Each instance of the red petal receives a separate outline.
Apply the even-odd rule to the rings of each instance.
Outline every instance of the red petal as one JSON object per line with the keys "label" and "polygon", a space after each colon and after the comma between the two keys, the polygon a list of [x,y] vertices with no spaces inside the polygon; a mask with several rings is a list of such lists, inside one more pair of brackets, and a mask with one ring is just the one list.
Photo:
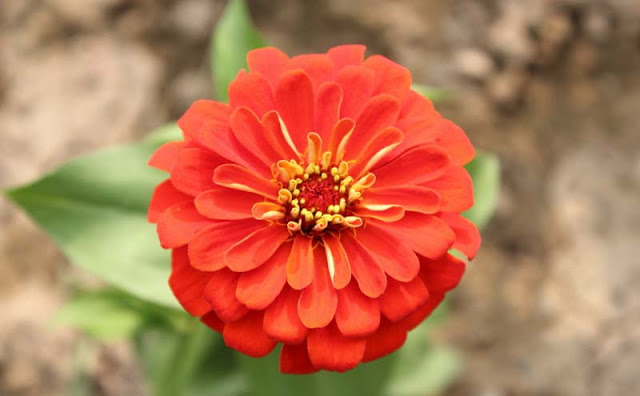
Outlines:
{"label": "red petal", "polygon": [[200,194],[196,197],[194,202],[198,212],[207,217],[212,219],[223,220],[234,220],[252,218],[252,208],[255,203],[263,201],[263,197],[252,193],[224,188],[206,191]]}
{"label": "red petal", "polygon": [[346,66],[336,75],[336,82],[343,87],[343,101],[341,107],[340,117],[343,118],[347,117],[355,119],[366,102],[372,95],[375,82],[375,73],[370,69],[363,66]]}
{"label": "red petal", "polygon": [[219,318],[215,312],[212,311],[201,317],[201,321],[206,325],[219,333],[222,333],[224,329],[224,322]]}
{"label": "red petal", "polygon": [[229,188],[252,193],[258,194],[276,201],[279,187],[275,182],[264,178],[239,165],[231,164],[226,164],[217,167],[214,173],[213,181],[217,184]]}
{"label": "red petal", "polygon": [[421,255],[431,258],[437,258],[443,255],[453,244],[455,240],[455,235],[445,222],[434,216],[430,215],[426,215],[414,212],[407,212],[401,220],[393,223],[378,223],[379,227],[383,228],[388,232],[407,243],[414,251]]}
{"label": "red petal", "polygon": [[192,201],[176,203],[163,212],[158,221],[157,227],[157,231],[161,246],[164,248],[174,248],[179,247],[188,243],[193,239],[200,230],[212,223],[210,220],[200,215],[195,208]]}
{"label": "red petal", "polygon": [[238,320],[244,316],[248,311],[247,307],[240,303],[236,297],[236,290],[238,283],[239,274],[225,268],[212,273],[209,281],[205,289],[205,298],[222,321],[226,322],[230,322]]}
{"label": "red petal", "polygon": [[286,227],[275,223],[256,231],[231,247],[225,254],[224,259],[226,265],[235,272],[247,272],[260,266],[276,252],[280,246],[290,235]]}
{"label": "red petal", "polygon": [[464,262],[456,258],[449,253],[437,260],[430,260],[426,258],[421,258],[421,267],[420,276],[423,281],[432,295],[435,293],[443,293],[457,286],[465,270],[466,266]]}
{"label": "red petal", "polygon": [[435,179],[443,174],[450,163],[448,154],[442,149],[433,145],[427,146],[420,146],[407,151],[402,154],[393,160],[380,167],[375,167],[371,170],[376,176],[376,188],[389,187],[410,184],[415,185],[426,181]]}
{"label": "red petal", "polygon": [[407,331],[401,326],[390,323],[384,320],[383,322],[378,330],[366,339],[367,345],[362,361],[367,362],[381,358],[397,350],[405,343],[407,336]]}
{"label": "red petal", "polygon": [[332,154],[334,161],[341,161],[344,153],[344,147],[341,146],[341,144],[345,138],[354,130],[355,124],[353,120],[347,118],[343,118],[338,121],[335,125],[331,133],[329,141],[328,149]]}
{"label": "red petal", "polygon": [[402,132],[398,129],[394,127],[390,127],[385,129],[376,135],[370,138],[364,149],[360,153],[356,163],[350,169],[350,174],[354,176],[356,180],[360,178],[367,171],[378,163],[396,147],[401,143],[404,137]]}
{"label": "red petal", "polygon": [[375,55],[368,58],[364,61],[363,66],[368,67],[375,71],[375,83],[374,94],[384,93],[389,94],[395,97],[402,103],[409,93],[412,79],[409,70],[381,55]]}
{"label": "red petal", "polygon": [[280,118],[279,114],[275,111],[267,112],[262,120],[263,130],[264,128],[265,137],[269,142],[270,146],[276,151],[280,159],[284,159],[288,160],[292,159],[299,160],[300,156],[295,147],[292,147],[292,142],[289,137],[288,132],[285,134],[281,127]]}
{"label": "red petal", "polygon": [[319,249],[314,250],[314,263],[315,273],[311,285],[302,290],[298,304],[298,313],[301,320],[307,328],[319,328],[327,326],[331,321],[335,315],[338,299],[335,289],[331,283],[325,253]]}
{"label": "red petal", "polygon": [[278,49],[271,47],[266,47],[248,51],[247,58],[248,66],[250,71],[259,73],[266,77],[270,82],[275,83],[280,75],[284,72],[289,60],[288,56],[283,52]]}
{"label": "red petal", "polygon": [[310,359],[314,367],[321,369],[342,372],[353,368],[359,364],[364,354],[366,343],[364,339],[360,339],[342,336],[334,324],[324,328],[311,330],[307,338],[307,346]]}
{"label": "red petal", "polygon": [[309,76],[303,70],[294,70],[284,73],[279,79],[276,87],[275,96],[276,107],[286,126],[289,134],[294,144],[298,149],[306,147],[307,135],[312,129],[314,117],[314,98],[312,86]]}
{"label": "red petal", "polygon": [[407,282],[415,278],[418,274],[420,267],[419,259],[406,243],[390,234],[376,224],[369,224],[368,227],[358,230],[357,239],[367,251],[380,263],[386,274],[395,279],[402,282]]}
{"label": "red petal", "polygon": [[271,352],[276,345],[276,341],[269,337],[265,333],[262,328],[263,317],[263,313],[258,311],[251,311],[239,321],[228,323],[224,326],[223,337],[226,345],[247,355],[254,357],[260,357],[265,356]]}
{"label": "red petal", "polygon": [[156,187],[152,196],[147,215],[148,221],[152,223],[157,223],[162,213],[171,206],[177,203],[180,203],[193,200],[191,199],[193,198],[179,191],[172,185],[171,181],[167,179]]}
{"label": "red petal", "polygon": [[286,374],[309,374],[318,371],[312,364],[309,357],[306,343],[296,345],[284,344],[281,351],[280,360],[280,372]]}
{"label": "red petal", "polygon": [[343,94],[342,89],[339,85],[333,82],[326,82],[320,85],[316,98],[315,109],[316,107],[314,126],[313,130],[317,132],[324,142],[326,148],[330,140],[333,128],[339,119],[340,109],[340,105],[342,101]]}
{"label": "red petal", "polygon": [[299,318],[297,309],[300,292],[285,286],[281,293],[276,299],[265,311],[264,322],[263,321],[264,330],[269,336],[281,342],[288,344],[297,344],[303,342],[306,338],[308,331]]}
{"label": "red petal", "polygon": [[334,66],[332,60],[325,54],[306,54],[292,57],[287,68],[291,70],[298,69],[302,69],[309,77],[312,83],[315,92],[321,83],[329,79],[332,75],[334,71]]}
{"label": "red petal", "polygon": [[286,282],[286,264],[291,248],[291,243],[286,243],[281,245],[274,255],[261,266],[251,271],[247,272],[241,274],[236,292],[237,299],[251,309],[256,310],[262,310],[271,304],[280,293]]}
{"label": "red petal", "polygon": [[481,237],[479,232],[473,223],[457,213],[441,213],[439,217],[446,222],[456,235],[456,240],[453,245],[453,248],[458,250],[464,254],[470,260],[474,258],[481,244]]}
{"label": "red petal", "polygon": [[413,211],[428,214],[436,213],[440,207],[440,197],[434,190],[418,186],[398,186],[400,187],[378,188],[373,188],[366,190],[363,203],[367,208],[383,207],[391,205],[397,205],[402,207],[407,211]]}
{"label": "red petal", "polygon": [[376,219],[385,222],[394,222],[399,220],[403,217],[405,212],[403,208],[399,206],[392,206],[379,210],[371,210],[365,206],[361,206],[354,209],[354,215],[361,217]]}
{"label": "red petal", "polygon": [[355,283],[352,283],[343,289],[338,291],[338,304],[335,316],[337,327],[343,335],[357,337],[366,336],[373,333],[378,329],[380,322],[380,309],[378,300],[370,298],[362,294]]}
{"label": "red petal", "polygon": [[431,293],[428,299],[424,305],[416,311],[405,318],[405,319],[397,324],[408,331],[413,329],[425,320],[442,301],[444,298],[444,293]]}
{"label": "red petal", "polygon": [[330,276],[333,267],[332,283],[335,289],[341,289],[347,286],[351,279],[351,270],[349,260],[347,254],[337,236],[332,234],[327,234],[323,236],[323,241],[328,264],[330,269]]}
{"label": "red petal", "polygon": [[308,286],[312,282],[313,276],[314,257],[312,244],[313,239],[302,236],[296,236],[293,240],[293,245],[287,264],[287,280],[289,285],[296,290],[301,290]]}
{"label": "red petal", "polygon": [[187,148],[179,151],[176,163],[171,172],[171,182],[177,189],[192,196],[195,196],[202,192],[216,187],[213,181],[214,170],[220,165],[228,161],[216,154],[195,148]]}
{"label": "red petal", "polygon": [[454,163],[458,165],[462,166],[471,161],[475,155],[475,150],[467,136],[461,128],[449,120],[443,119],[440,125],[442,133],[436,141],[449,152]]}
{"label": "red petal", "polygon": [[450,165],[439,178],[426,182],[422,185],[428,188],[435,190],[441,198],[441,211],[450,212],[461,212],[473,207],[473,192],[472,179],[466,170],[460,166]]}
{"label": "red petal", "polygon": [[193,266],[198,269],[204,271],[216,271],[225,267],[224,259],[224,255],[233,245],[242,240],[252,233],[264,227],[264,222],[251,219],[215,222],[210,226],[200,231],[196,236],[189,244],[188,250],[190,259]]}
{"label": "red petal", "polygon": [[366,47],[362,45],[340,45],[332,48],[328,50],[327,54],[332,60],[336,71],[337,71],[349,65],[357,65],[361,64],[363,60]]}
{"label": "red petal", "polygon": [[409,315],[425,304],[429,297],[429,293],[423,282],[420,278],[414,278],[411,282],[404,283],[393,280],[389,280],[386,291],[379,299],[381,311],[385,317],[394,322],[401,320]]}
{"label": "red petal", "polygon": [[218,121],[222,123],[227,123],[231,112],[230,107],[226,104],[210,100],[196,100],[178,121],[177,124],[186,136],[192,137],[198,133],[205,123],[212,121]]}
{"label": "red petal", "polygon": [[151,157],[148,163],[151,167],[169,172],[172,170],[177,160],[178,153],[186,146],[186,142],[168,142],[159,147],[154,153]]}
{"label": "red petal", "polygon": [[368,142],[382,130],[391,126],[396,122],[400,111],[400,105],[396,98],[387,94],[374,97],[367,101],[362,110],[355,119],[356,123],[354,131],[348,142],[346,150],[346,159],[360,159],[362,153]]}
{"label": "red petal", "polygon": [[381,266],[375,258],[369,254],[367,250],[363,248],[361,244],[351,234],[344,232],[342,235],[341,243],[347,253],[351,267],[352,274],[355,277],[361,291],[367,296],[373,298],[377,298],[384,292],[387,282],[386,276]]}
{"label": "red petal", "polygon": [[413,118],[425,118],[431,116],[436,113],[432,102],[428,99],[422,95],[414,91],[410,91],[407,95],[406,99],[403,103],[400,119]]}
{"label": "red petal", "polygon": [[176,298],[187,312],[194,316],[201,316],[212,310],[211,307],[204,297],[205,286],[209,280],[209,274],[197,270],[191,267],[187,254],[186,246],[172,250],[172,271],[169,280],[169,285]]}
{"label": "red petal", "polygon": [[274,102],[272,89],[267,79],[261,74],[251,72],[247,73],[242,69],[238,74],[233,82],[231,82],[228,88],[229,98],[229,103],[232,108],[247,107],[253,111],[258,117],[262,117],[267,112],[274,109]]}
{"label": "red petal", "polygon": [[241,107],[236,109],[232,114],[230,120],[230,126],[235,136],[238,140],[247,150],[252,152],[257,157],[268,167],[281,158],[272,147],[267,137],[261,122],[252,111],[245,107]]}

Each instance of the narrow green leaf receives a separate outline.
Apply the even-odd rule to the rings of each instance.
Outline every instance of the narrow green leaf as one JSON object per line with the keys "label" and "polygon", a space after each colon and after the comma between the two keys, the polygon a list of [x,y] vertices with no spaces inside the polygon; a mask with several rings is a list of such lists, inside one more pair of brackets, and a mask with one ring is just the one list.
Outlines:
{"label": "narrow green leaf", "polygon": [[230,0],[214,31],[211,43],[211,66],[216,89],[217,97],[220,101],[228,101],[227,87],[241,69],[246,68],[246,55],[250,50],[266,46],[266,43],[252,23],[245,0]]}
{"label": "narrow green leaf", "polygon": [[411,88],[418,93],[435,103],[445,101],[451,98],[451,91],[447,90],[447,89],[428,86],[420,84],[412,84]]}
{"label": "narrow green leaf", "polygon": [[500,165],[497,156],[489,153],[479,152],[474,160],[465,166],[473,179],[474,191],[474,206],[463,214],[481,230],[489,221],[495,210],[500,189]]}
{"label": "narrow green leaf", "polygon": [[7,192],[7,196],[24,210],[50,235],[57,241],[61,248],[72,261],[90,272],[115,286],[141,298],[172,307],[178,307],[167,284],[170,268],[168,252],[159,248],[153,225],[146,222],[146,212],[153,188],[166,177],[162,172],[149,168],[146,163],[161,141],[157,140],[105,150],[70,161],[52,173],[33,183]]}

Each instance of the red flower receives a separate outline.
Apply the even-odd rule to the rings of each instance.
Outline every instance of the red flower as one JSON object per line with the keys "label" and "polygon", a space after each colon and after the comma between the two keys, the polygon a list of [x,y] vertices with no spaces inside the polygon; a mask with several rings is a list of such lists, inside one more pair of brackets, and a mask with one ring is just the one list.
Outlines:
{"label": "red flower", "polygon": [[444,297],[445,292],[458,285],[465,264],[447,253],[452,247],[472,258],[481,243],[476,227],[458,214],[473,205],[472,181],[463,167],[476,153],[462,129],[435,112],[431,102],[410,89],[411,77],[408,70],[382,56],[372,56],[363,61],[364,46],[350,45],[331,48],[327,53],[290,57],[271,47],[248,53],[249,72],[241,71],[229,87],[229,105],[207,100],[196,101],[178,122],[185,139],[159,147],[149,164],[170,173],[170,177],[156,188],[149,209],[149,221],[156,223],[161,246],[173,249],[170,286],[183,308],[222,334],[227,345],[255,358],[269,353],[278,342],[282,343],[281,372],[307,373],[322,369],[342,372],[393,352],[405,342],[407,332],[424,320]]}

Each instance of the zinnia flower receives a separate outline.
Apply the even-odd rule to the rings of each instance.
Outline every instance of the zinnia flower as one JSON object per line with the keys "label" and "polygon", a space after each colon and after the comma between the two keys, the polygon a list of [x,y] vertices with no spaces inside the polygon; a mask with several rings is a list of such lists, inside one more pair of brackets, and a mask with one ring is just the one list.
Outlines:
{"label": "zinnia flower", "polygon": [[149,165],[168,172],[170,177],[156,188],[149,209],[149,221],[156,223],[161,246],[172,249],[172,271],[169,284],[179,302],[189,313],[223,335],[226,345],[250,356],[262,357],[282,342],[280,370],[287,373],[308,373],[320,370],[344,371],[391,353],[403,344],[409,331],[425,319],[459,281],[466,265],[448,252],[453,248],[472,258],[481,243],[475,226],[459,214],[473,205],[472,182],[463,167],[476,153],[462,129],[436,112],[431,102],[412,90],[410,71],[382,56],[364,57],[365,48],[356,44],[331,48],[327,53],[289,57],[275,48],[262,48],[248,53],[249,72],[241,71],[229,86],[229,104],[206,100],[196,101],[178,121],[185,141],[166,143],[153,155]]}

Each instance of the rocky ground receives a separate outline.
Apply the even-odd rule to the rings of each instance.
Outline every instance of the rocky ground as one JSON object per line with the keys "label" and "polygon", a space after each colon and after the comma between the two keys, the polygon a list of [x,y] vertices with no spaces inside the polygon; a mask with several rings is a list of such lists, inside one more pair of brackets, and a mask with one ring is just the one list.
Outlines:
{"label": "rocky ground", "polygon": [[[635,249],[640,242],[640,134],[637,118],[640,107],[640,3],[635,0],[453,0],[349,0],[260,0],[251,2],[251,10],[268,41],[292,54],[324,50],[337,43],[358,42],[411,68],[417,82],[452,89],[452,99],[438,106],[444,114],[463,126],[477,146],[500,155],[504,182],[497,214],[484,233],[484,247],[452,299],[452,319],[437,334],[438,340],[454,345],[466,356],[464,373],[446,394],[489,396],[534,395],[640,395],[640,261]],[[178,116],[193,99],[211,96],[206,52],[208,36],[225,2],[196,0],[23,0],[0,2],[0,188],[26,182],[74,156],[102,147],[135,140],[153,127]],[[90,342],[69,329],[53,329],[48,321],[67,294],[70,281],[85,277],[66,262],[53,243],[7,200],[0,202],[0,395],[62,394],[74,380],[74,367],[83,363],[95,395],[138,395],[144,388],[128,345],[88,346],[99,350],[88,362],[82,352]]]}

